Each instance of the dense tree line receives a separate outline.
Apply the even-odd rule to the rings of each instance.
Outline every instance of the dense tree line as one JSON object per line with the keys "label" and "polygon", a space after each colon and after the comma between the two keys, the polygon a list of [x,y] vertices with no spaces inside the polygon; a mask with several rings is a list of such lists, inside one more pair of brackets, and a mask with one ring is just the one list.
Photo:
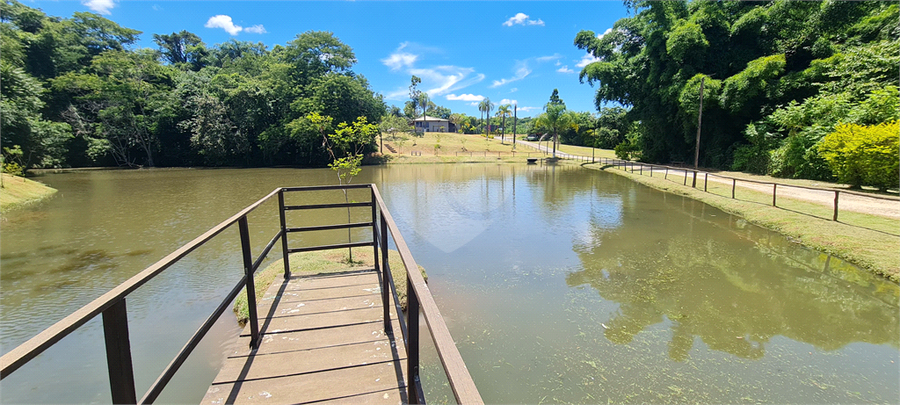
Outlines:
{"label": "dense tree line", "polygon": [[270,49],[261,43],[233,41],[209,47],[196,35],[186,31],[153,37],[158,49],[133,49],[141,32],[122,27],[94,13],[76,13],[70,18],[56,18],[12,0],[0,2],[0,41],[2,84],[2,146],[25,167],[46,167],[108,165],[142,166],[227,165],[323,165],[331,161],[320,132],[306,118],[314,113],[332,118],[335,125],[356,122],[359,116],[370,122],[377,122],[388,112],[381,96],[372,91],[366,79],[352,70],[356,60],[352,49],[329,32],[304,32],[288,43]]}
{"label": "dense tree line", "polygon": [[[809,2],[781,1],[763,2],[719,1],[626,1],[632,15],[616,22],[610,31],[601,37],[590,31],[579,32],[574,44],[600,59],[581,70],[580,79],[597,87],[596,106],[610,101],[629,107],[626,120],[632,123],[620,141],[632,143],[640,158],[652,162],[693,161],[701,84],[704,88],[700,164],[709,167],[730,168],[787,177],[831,179],[834,171],[823,156],[822,139],[840,124],[879,125],[898,119],[898,78],[900,74],[900,6],[895,2],[868,1],[864,2],[834,1]],[[604,129],[601,138],[611,137]]]}

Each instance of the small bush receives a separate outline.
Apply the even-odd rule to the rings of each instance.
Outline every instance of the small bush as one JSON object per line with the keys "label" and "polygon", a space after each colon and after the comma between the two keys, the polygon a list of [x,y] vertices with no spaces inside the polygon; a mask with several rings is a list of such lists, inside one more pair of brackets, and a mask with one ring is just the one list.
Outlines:
{"label": "small bush", "polygon": [[884,190],[891,188],[897,188],[900,183],[900,162],[897,157],[900,152],[900,121],[894,121],[868,126],[852,124],[840,124],[835,127],[835,131],[826,135],[818,145],[818,149],[839,181],[855,187],[872,186]]}
{"label": "small bush", "polygon": [[633,157],[639,153],[639,147],[631,142],[627,140],[622,142],[615,146],[614,151],[616,155],[619,159],[625,160],[629,160]]}

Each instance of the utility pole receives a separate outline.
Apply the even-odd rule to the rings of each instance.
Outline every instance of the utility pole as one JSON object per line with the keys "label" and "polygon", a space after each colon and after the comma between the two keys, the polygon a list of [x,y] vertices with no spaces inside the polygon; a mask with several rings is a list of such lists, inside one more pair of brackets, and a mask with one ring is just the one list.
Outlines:
{"label": "utility pole", "polygon": [[514,104],[514,120],[513,139],[513,150],[515,150],[516,139],[516,135],[517,111],[517,104]]}
{"label": "utility pole", "polygon": [[698,119],[698,126],[696,139],[695,152],[694,168],[697,169],[699,160],[699,147],[700,141],[702,120],[703,102],[703,98],[705,77],[701,77],[700,94],[700,99]]}
{"label": "utility pole", "polygon": [[695,152],[694,169],[695,169],[692,183],[692,187],[696,187],[696,170],[698,169],[699,155],[699,147],[700,141],[702,120],[703,102],[703,97],[705,77],[701,77],[700,94],[700,100],[698,116],[698,126],[696,139]]}

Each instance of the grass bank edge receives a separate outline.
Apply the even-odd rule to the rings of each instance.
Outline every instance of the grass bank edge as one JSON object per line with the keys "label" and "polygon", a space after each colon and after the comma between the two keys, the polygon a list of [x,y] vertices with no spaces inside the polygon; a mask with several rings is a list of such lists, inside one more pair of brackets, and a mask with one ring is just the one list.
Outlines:
{"label": "grass bank edge", "polygon": [[[297,253],[289,255],[292,275],[308,275],[323,274],[351,270],[359,270],[373,267],[373,254],[371,248],[355,248],[353,252],[354,264],[350,266],[347,262],[348,257],[346,249]],[[257,303],[260,302],[271,285],[276,279],[283,276],[283,260],[276,260],[254,275],[254,283]],[[389,250],[389,264],[402,309],[406,310],[406,271],[398,250]],[[243,326],[249,319],[249,312],[245,288],[234,301],[233,310],[239,324]],[[427,282],[427,274],[422,266],[418,266],[422,275]]]}
{"label": "grass bank edge", "polygon": [[780,233],[801,244],[848,261],[900,285],[900,261],[896,252],[900,249],[900,237],[886,234],[876,231],[796,213],[767,205],[743,201],[708,193],[658,178],[653,178],[616,170],[605,170],[608,166],[597,164],[584,164],[583,167],[614,173],[659,190],[688,197],[708,204],[729,213],[738,215],[752,223]]}
{"label": "grass bank edge", "polygon": [[22,177],[14,176],[2,173],[4,187],[0,191],[0,212],[5,213],[30,204],[38,202],[56,193],[57,190],[38,182]]}

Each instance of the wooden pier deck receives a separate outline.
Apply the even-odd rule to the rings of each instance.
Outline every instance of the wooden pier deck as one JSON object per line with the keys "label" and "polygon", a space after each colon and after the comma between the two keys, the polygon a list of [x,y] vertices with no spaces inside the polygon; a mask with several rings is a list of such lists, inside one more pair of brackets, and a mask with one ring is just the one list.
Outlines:
{"label": "wooden pier deck", "polygon": [[[256,403],[366,403],[389,404],[407,403],[405,383],[406,354],[402,340],[385,333],[379,273],[372,269],[312,275],[293,275],[287,280],[277,278],[259,303],[260,343],[258,349],[249,349],[250,336],[249,325],[241,334],[235,350],[227,359],[200,404]],[[399,322],[392,315],[394,335],[401,339]]]}

